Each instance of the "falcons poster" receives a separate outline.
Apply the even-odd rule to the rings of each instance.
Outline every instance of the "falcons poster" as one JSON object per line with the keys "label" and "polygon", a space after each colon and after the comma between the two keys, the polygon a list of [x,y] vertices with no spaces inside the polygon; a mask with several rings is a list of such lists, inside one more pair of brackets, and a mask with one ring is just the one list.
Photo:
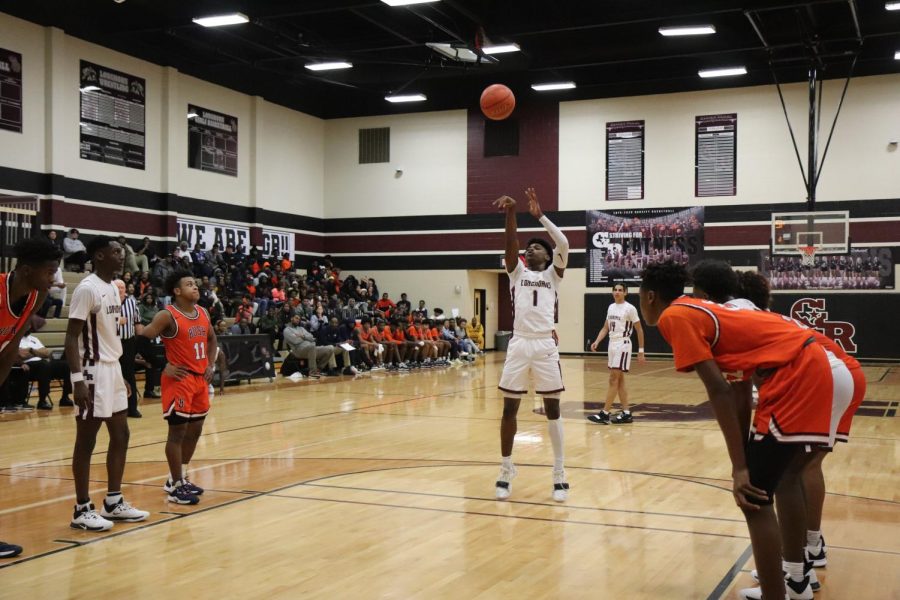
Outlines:
{"label": "falcons poster", "polygon": [[702,259],[704,211],[703,206],[684,209],[642,209],[586,212],[586,274],[588,287],[607,287],[619,282],[639,284],[641,270],[649,264],[671,260],[690,266]]}

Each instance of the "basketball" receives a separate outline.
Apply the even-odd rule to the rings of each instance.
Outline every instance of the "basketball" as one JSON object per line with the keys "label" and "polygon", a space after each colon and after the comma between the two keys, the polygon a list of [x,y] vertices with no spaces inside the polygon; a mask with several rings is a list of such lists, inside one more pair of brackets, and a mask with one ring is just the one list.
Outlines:
{"label": "basketball", "polygon": [[501,84],[494,84],[486,87],[481,96],[480,102],[481,110],[486,117],[492,120],[503,120],[510,116],[515,107],[515,97],[511,90],[506,86]]}

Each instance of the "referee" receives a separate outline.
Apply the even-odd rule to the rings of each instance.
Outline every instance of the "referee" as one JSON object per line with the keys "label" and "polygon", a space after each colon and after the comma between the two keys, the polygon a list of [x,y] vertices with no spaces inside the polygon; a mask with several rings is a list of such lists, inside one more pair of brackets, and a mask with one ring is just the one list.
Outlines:
{"label": "referee", "polygon": [[113,282],[119,290],[121,305],[121,310],[118,329],[118,333],[121,340],[123,353],[119,359],[124,379],[130,387],[128,401],[128,409],[127,416],[133,418],[141,418],[142,416],[137,407],[137,385],[135,375],[135,364],[137,337],[142,328],[140,316],[135,298],[126,294],[126,286],[123,280],[118,279]]}

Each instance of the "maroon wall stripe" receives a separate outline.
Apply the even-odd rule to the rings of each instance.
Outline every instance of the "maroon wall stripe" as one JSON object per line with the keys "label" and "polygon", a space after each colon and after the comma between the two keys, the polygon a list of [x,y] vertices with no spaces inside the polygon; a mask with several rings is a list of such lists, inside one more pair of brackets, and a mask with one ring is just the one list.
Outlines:
{"label": "maroon wall stripe", "polygon": [[524,189],[529,186],[535,187],[544,211],[558,211],[559,104],[555,102],[536,104],[524,104],[520,102],[511,117],[519,122],[519,155],[514,157],[484,157],[484,139],[485,117],[477,110],[468,110],[467,174],[467,210],[468,214],[495,212],[492,202],[502,195],[510,195],[524,203]]}

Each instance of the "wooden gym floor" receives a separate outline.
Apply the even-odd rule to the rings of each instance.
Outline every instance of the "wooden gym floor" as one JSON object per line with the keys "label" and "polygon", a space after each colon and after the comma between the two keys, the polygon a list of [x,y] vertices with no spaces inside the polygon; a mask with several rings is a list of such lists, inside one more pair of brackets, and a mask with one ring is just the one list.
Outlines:
{"label": "wooden gym floor", "polygon": [[[0,538],[26,547],[19,559],[0,561],[0,598],[157,598],[171,592],[192,597],[343,598],[737,598],[737,589],[751,584],[752,561],[746,527],[732,500],[726,451],[697,377],[675,373],[669,360],[636,364],[628,379],[637,422],[627,426],[598,426],[585,421],[606,389],[605,357],[563,359],[567,467],[572,489],[568,503],[556,504],[550,499],[552,454],[544,420],[529,397],[523,401],[514,458],[520,470],[509,502],[493,500],[493,482],[498,470],[500,396],[496,387],[504,355],[490,354],[473,366],[399,374],[240,386],[216,398],[193,464],[193,480],[208,490],[196,508],[167,504],[161,487],[167,472],[163,454],[166,429],[157,404],[143,404],[144,419],[133,421],[125,497],[152,514],[146,523],[119,524],[103,535],[68,528],[73,498],[69,459],[75,430],[70,408],[0,418]],[[829,568],[819,571],[823,586],[816,599],[900,598],[900,421],[894,416],[900,403],[900,366],[869,367],[865,416],[856,417],[852,439],[824,462],[828,485],[824,529],[829,548]],[[100,435],[92,473],[94,502],[99,503],[105,491],[105,434]]]}

